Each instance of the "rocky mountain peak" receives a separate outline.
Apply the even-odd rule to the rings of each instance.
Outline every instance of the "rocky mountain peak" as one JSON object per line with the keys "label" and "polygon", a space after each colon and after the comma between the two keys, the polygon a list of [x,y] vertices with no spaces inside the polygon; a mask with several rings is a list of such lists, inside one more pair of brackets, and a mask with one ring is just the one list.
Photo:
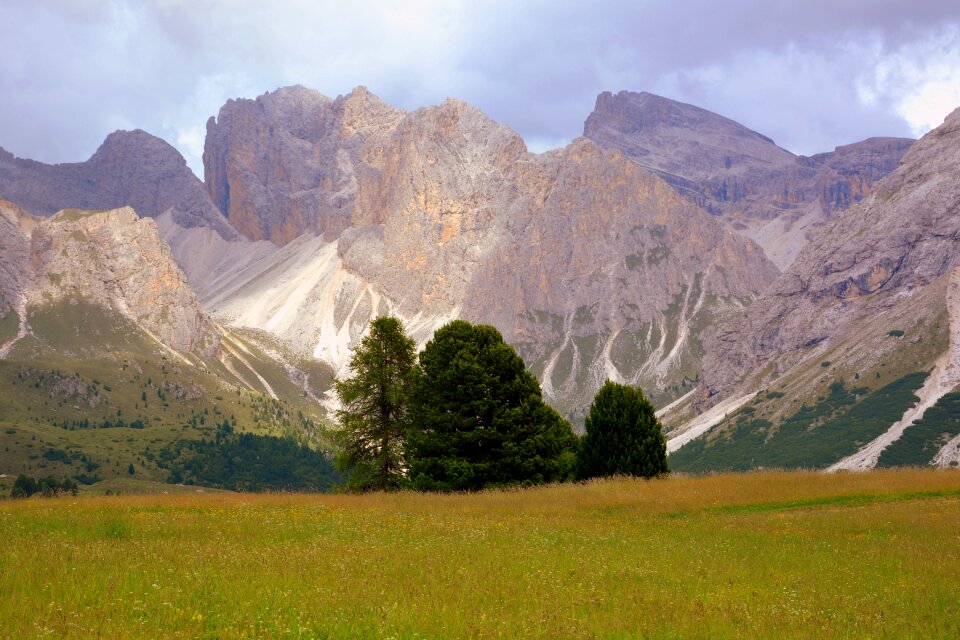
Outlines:
{"label": "rocky mountain peak", "polygon": [[355,88],[349,93],[336,99],[334,108],[341,113],[341,133],[345,138],[360,133],[372,134],[381,133],[392,128],[405,112],[390,105],[361,85]]}
{"label": "rocky mountain peak", "polygon": [[50,165],[33,161],[0,156],[0,197],[16,203],[35,215],[48,216],[61,209],[76,207],[92,210],[131,206],[146,216],[155,217],[170,209],[175,220],[183,227],[207,226],[227,239],[237,235],[204,192],[203,185],[190,170],[181,154],[165,141],[142,130],[114,132],[108,136],[98,150],[85,162]]}
{"label": "rocky mountain peak", "polygon": [[123,207],[115,210],[99,211],[63,210],[39,223],[31,234],[29,262],[32,280],[27,293],[27,306],[38,307],[63,301],[73,304],[82,301],[108,308],[129,318],[164,344],[181,352],[200,352],[212,356],[219,347],[219,333],[203,312],[196,298],[160,236],[152,219],[139,217],[131,207]]}
{"label": "rocky mountain peak", "polygon": [[[273,93],[253,101],[228,101],[216,120],[209,123],[204,158],[207,191],[239,231],[251,239],[284,245],[305,232],[322,233],[333,239],[352,226],[382,223],[389,212],[386,199],[395,197],[387,189],[408,189],[395,181],[398,173],[408,173],[410,163],[427,164],[426,180],[439,171],[456,183],[453,173],[469,165],[479,166],[489,151],[484,145],[492,145],[492,153],[506,164],[526,150],[519,136],[464,102],[452,100],[408,113],[386,104],[368,90],[361,86],[333,101],[318,100],[292,110],[259,106],[279,100]],[[472,179],[468,169],[461,183]],[[450,146],[458,148],[457,154],[449,153]]]}
{"label": "rocky mountain peak", "polygon": [[622,91],[616,94],[604,92],[598,96],[594,110],[584,124],[584,136],[595,140],[604,146],[616,146],[623,137],[629,137],[634,144],[628,156],[640,156],[653,151],[644,147],[641,133],[655,141],[659,136],[675,135],[680,139],[697,145],[705,151],[722,148],[727,152],[721,160],[724,164],[732,153],[759,159],[774,164],[792,163],[792,154],[776,146],[772,140],[732,120],[698,107],[649,93]]}
{"label": "rocky mountain peak", "polygon": [[665,179],[681,195],[719,217],[732,230],[755,240],[781,269],[788,267],[815,228],[820,226],[835,212],[863,199],[875,182],[894,169],[911,141],[898,139],[877,139],[840,147],[836,151],[806,158],[797,156],[777,146],[771,139],[729,119],[700,108],[647,93],[604,93],[599,95],[596,108],[585,123],[584,135],[602,146],[621,150],[626,156]]}
{"label": "rocky mountain peak", "polygon": [[579,412],[606,377],[641,384],[655,393],[673,394],[694,378],[702,354],[699,337],[711,316],[739,306],[763,290],[779,273],[756,245],[729,232],[659,178],[615,150],[583,137],[561,150],[531,155],[519,135],[466,102],[453,99],[407,112],[392,108],[360,88],[306,114],[306,123],[260,109],[251,101],[227,103],[209,132],[205,154],[207,186],[213,196],[226,198],[230,220],[250,239],[269,239],[281,247],[258,264],[249,264],[242,279],[203,289],[213,314],[227,324],[270,330],[295,347],[341,370],[372,317],[388,312],[404,319],[415,338],[426,341],[436,327],[456,317],[497,325],[545,383],[545,393],[564,411]]}
{"label": "rocky mountain peak", "polygon": [[[898,167],[875,185],[863,201],[837,214],[800,253],[791,267],[778,279],[769,293],[757,301],[745,315],[719,327],[704,367],[706,386],[710,393],[725,395],[763,362],[776,362],[778,372],[856,337],[859,325],[888,311],[900,299],[917,297],[922,290],[943,278],[951,269],[960,266],[960,253],[956,249],[960,233],[960,216],[956,216],[960,202],[960,113],[954,112],[938,127],[910,146]],[[916,309],[921,318],[926,314],[921,306]]]}
{"label": "rocky mountain peak", "polygon": [[186,161],[178,151],[161,138],[152,135],[141,129],[129,130],[118,130],[108,135],[95,153],[91,157],[89,161],[103,163],[129,161],[133,154],[148,153],[157,156],[159,163],[181,166],[186,166]]}

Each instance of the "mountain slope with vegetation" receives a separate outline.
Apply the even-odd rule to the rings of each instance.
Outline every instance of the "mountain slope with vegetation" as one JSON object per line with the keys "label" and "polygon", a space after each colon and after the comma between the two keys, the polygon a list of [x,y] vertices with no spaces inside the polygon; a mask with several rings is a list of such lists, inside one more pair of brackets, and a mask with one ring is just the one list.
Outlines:
{"label": "mountain slope with vegetation", "polygon": [[[5,268],[18,275],[3,297],[14,296],[3,318],[18,331],[4,341],[0,356],[0,427],[3,431],[0,472],[10,479],[19,474],[73,478],[86,486],[135,479],[142,489],[151,482],[185,481],[237,488],[224,469],[218,480],[209,473],[172,472],[186,447],[192,458],[204,451],[198,444],[229,432],[224,441],[255,448],[263,460],[292,455],[266,435],[284,436],[316,463],[324,481],[309,479],[309,489],[328,488],[338,477],[324,457],[311,451],[330,447],[322,423],[324,412],[315,399],[324,389],[310,390],[282,360],[271,356],[257,336],[222,330],[204,313],[150,218],[140,218],[129,208],[99,212],[64,210],[47,219],[33,219],[21,211],[3,204],[2,244],[14,249],[4,254]],[[288,484],[247,477],[246,488],[294,488],[299,481],[288,479]]]}
{"label": "mountain slope with vegetation", "polygon": [[[761,395],[698,446],[709,449],[712,442],[736,440],[741,432],[769,446],[801,405],[826,395],[832,385],[864,386],[862,405],[895,381],[914,380],[908,385],[916,396],[891,405],[874,429],[860,433],[846,427],[845,443],[830,450],[833,460],[819,459],[816,466],[829,462],[835,470],[873,468],[888,447],[910,434],[911,425],[960,384],[960,253],[956,248],[960,233],[960,218],[955,216],[960,198],[960,114],[959,110],[910,148],[899,168],[878,183],[866,200],[837,216],[766,294],[739,316],[720,324],[708,345],[700,397],[694,400],[705,404],[759,390]],[[934,452],[925,463],[949,464],[954,458]],[[816,420],[802,423],[811,436],[823,435]],[[773,426],[759,426],[750,409]],[[922,372],[923,379],[909,377],[913,372]]]}

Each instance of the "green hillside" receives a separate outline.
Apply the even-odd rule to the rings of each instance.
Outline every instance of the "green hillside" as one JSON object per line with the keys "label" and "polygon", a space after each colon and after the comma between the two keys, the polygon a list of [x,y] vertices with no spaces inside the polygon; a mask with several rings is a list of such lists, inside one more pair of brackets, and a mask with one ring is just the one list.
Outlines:
{"label": "green hillside", "polygon": [[[329,448],[324,411],[309,395],[324,389],[312,388],[309,393],[288,377],[282,365],[262,350],[249,336],[225,336],[222,357],[209,359],[172,352],[121,315],[81,302],[50,305],[31,311],[30,323],[33,334],[18,342],[8,359],[0,360],[0,475],[0,492],[7,493],[14,476],[73,478],[87,491],[123,490],[116,481],[137,480],[125,489],[154,491],[171,481],[237,489],[328,489],[338,478],[323,451]],[[317,472],[281,477],[268,471],[273,467],[316,468]],[[205,444],[217,441],[223,446],[212,449]],[[272,464],[250,464],[259,458]],[[236,461],[225,465],[218,457]],[[330,377],[318,376],[327,385]]]}

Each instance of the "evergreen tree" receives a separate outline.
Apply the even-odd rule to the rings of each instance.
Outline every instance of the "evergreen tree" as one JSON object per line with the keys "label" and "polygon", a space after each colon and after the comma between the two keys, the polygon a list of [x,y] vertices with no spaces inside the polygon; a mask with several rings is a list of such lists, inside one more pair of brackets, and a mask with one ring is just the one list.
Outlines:
{"label": "evergreen tree", "polygon": [[406,335],[403,325],[397,318],[381,317],[371,321],[370,331],[354,352],[349,363],[354,377],[344,380],[336,380],[335,386],[342,408],[336,412],[341,430],[339,434],[341,449],[337,462],[342,471],[350,474],[349,486],[356,490],[386,490],[398,487],[404,479],[403,436],[408,424],[408,405],[411,380],[416,361],[415,343]]}
{"label": "evergreen tree", "polygon": [[658,476],[669,472],[662,426],[652,405],[646,398],[640,389],[607,381],[597,393],[589,409],[585,422],[585,435],[581,440],[578,458],[578,477],[582,479],[622,474],[648,478]]}
{"label": "evergreen tree", "polygon": [[20,473],[16,479],[11,490],[11,497],[16,498],[24,498],[33,495],[37,490],[37,485],[36,481]]}
{"label": "evergreen tree", "polygon": [[439,329],[420,355],[418,371],[411,404],[411,427],[407,439],[407,457],[412,485],[420,489],[445,491],[482,489],[486,487],[535,484],[570,479],[575,463],[576,438],[568,422],[543,402],[538,382],[526,369],[523,361],[492,326],[473,326],[466,321],[454,321]]}

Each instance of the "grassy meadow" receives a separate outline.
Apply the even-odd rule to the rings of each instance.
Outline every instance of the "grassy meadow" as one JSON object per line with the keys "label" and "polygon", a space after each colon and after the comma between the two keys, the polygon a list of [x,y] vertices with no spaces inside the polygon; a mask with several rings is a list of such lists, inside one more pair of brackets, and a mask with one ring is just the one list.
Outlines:
{"label": "grassy meadow", "polygon": [[672,478],[654,481],[624,479],[467,495],[381,494],[362,495],[255,495],[222,493],[63,498],[0,502],[0,636],[78,638],[206,637],[211,638],[384,638],[959,637],[960,626],[960,471],[892,470],[865,474],[761,473]]}

